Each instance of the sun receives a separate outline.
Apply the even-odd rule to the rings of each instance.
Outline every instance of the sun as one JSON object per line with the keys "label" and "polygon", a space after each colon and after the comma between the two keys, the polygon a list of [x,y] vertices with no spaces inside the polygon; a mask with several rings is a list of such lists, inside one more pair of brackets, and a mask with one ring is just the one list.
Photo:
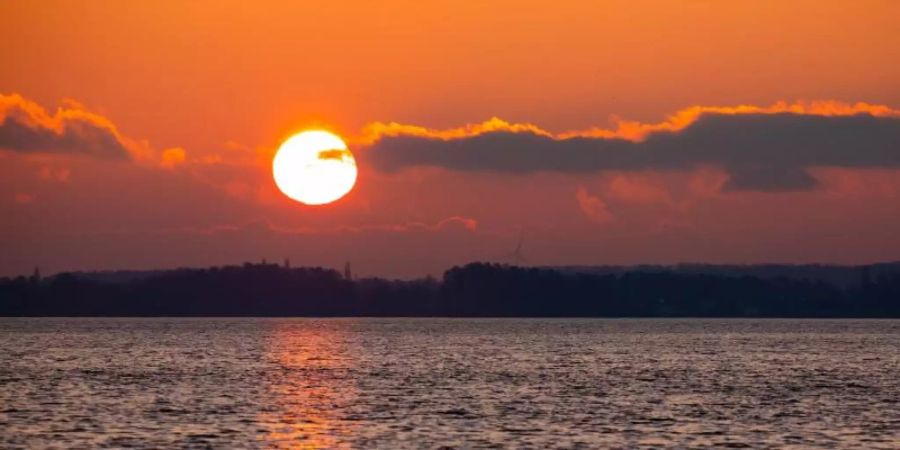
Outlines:
{"label": "sun", "polygon": [[308,205],[321,205],[333,202],[345,196],[354,186],[357,178],[357,165],[354,157],[343,140],[335,134],[320,130],[312,130],[299,133],[289,138],[280,146],[273,159],[273,177],[277,186],[287,197]]}

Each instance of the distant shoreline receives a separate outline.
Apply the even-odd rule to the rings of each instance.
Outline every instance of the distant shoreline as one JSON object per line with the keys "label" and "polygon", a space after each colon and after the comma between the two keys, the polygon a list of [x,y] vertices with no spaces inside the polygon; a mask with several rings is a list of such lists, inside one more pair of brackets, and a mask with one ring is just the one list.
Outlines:
{"label": "distant shoreline", "polygon": [[195,316],[104,316],[100,315],[80,316],[32,315],[28,316],[0,315],[0,319],[274,319],[310,319],[314,320],[391,319],[453,320],[598,320],[727,320],[741,321],[750,320],[781,320],[790,321],[794,320],[811,321],[850,320],[859,321],[900,320],[900,316],[836,316],[802,317],[772,316],[630,316],[484,316],[254,316],[250,315],[228,316],[199,315]]}
{"label": "distant shoreline", "polygon": [[900,264],[893,263],[865,266],[717,266],[713,265],[576,268],[533,268],[484,263],[474,263],[449,269],[440,280],[432,278],[407,281],[372,278],[354,279],[350,274],[322,268],[293,268],[271,264],[249,264],[244,265],[154,272],[138,276],[131,272],[119,279],[112,273],[65,273],[46,278],[35,276],[0,279],[0,317],[259,317],[564,318],[900,318]]}

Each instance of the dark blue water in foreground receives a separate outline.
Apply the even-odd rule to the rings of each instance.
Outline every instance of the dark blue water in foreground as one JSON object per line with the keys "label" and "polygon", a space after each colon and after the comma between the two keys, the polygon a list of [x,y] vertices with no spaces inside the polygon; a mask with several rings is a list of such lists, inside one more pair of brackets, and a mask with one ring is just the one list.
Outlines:
{"label": "dark blue water in foreground", "polygon": [[900,320],[598,320],[282,319],[18,319],[0,318],[0,447],[301,447],[576,447],[776,447],[897,448],[900,443]]}

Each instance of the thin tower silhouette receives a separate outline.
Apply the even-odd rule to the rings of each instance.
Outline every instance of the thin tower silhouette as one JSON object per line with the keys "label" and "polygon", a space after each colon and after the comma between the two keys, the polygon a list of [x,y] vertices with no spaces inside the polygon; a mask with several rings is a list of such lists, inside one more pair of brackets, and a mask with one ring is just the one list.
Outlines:
{"label": "thin tower silhouette", "polygon": [[527,259],[525,257],[522,252],[524,241],[524,234],[520,232],[519,238],[516,247],[509,253],[503,256],[506,258],[520,264],[527,263]]}
{"label": "thin tower silhouette", "polygon": [[350,262],[348,260],[345,264],[344,269],[344,278],[349,281],[352,280],[352,275]]}

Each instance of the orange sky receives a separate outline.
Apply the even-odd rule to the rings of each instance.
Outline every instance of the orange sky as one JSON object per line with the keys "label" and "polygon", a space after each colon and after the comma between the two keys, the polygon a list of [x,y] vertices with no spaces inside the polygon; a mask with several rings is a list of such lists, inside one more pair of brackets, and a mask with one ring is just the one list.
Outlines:
{"label": "orange sky", "polygon": [[523,231],[529,260],[537,265],[696,261],[729,262],[790,261],[855,262],[900,258],[900,239],[891,230],[900,228],[900,176],[894,166],[815,167],[816,189],[786,192],[726,192],[727,171],[717,166],[675,170],[503,173],[420,166],[390,173],[362,166],[358,188],[338,204],[314,210],[284,199],[272,186],[265,159],[287,135],[310,126],[326,126],[349,138],[364,136],[367,124],[393,122],[442,129],[480,123],[492,117],[538,126],[552,133],[616,128],[615,117],[652,125],[690,106],[772,105],[777,102],[828,100],[900,108],[900,3],[892,1],[593,1],[576,2],[333,2],[329,5],[294,2],[5,2],[0,5],[0,94],[19,94],[24,102],[45,108],[50,117],[61,104],[106,119],[132,150],[139,149],[155,161],[167,151],[170,164],[98,161],[93,157],[0,151],[0,210],[5,256],[0,257],[0,274],[24,273],[36,264],[55,270],[212,264],[289,256],[298,263],[338,266],[347,258],[357,262],[361,273],[403,276],[437,274],[449,264],[503,256]]}

